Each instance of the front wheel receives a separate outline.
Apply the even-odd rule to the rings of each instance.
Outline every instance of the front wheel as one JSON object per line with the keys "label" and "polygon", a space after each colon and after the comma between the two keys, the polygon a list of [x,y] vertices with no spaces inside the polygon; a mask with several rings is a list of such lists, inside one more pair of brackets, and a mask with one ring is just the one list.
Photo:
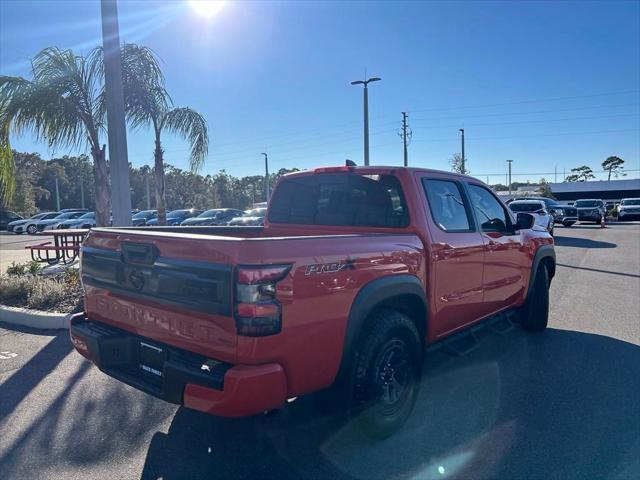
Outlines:
{"label": "front wheel", "polygon": [[383,310],[373,318],[364,332],[357,349],[351,379],[351,416],[365,433],[374,438],[386,438],[401,428],[411,414],[418,395],[423,354],[422,343],[416,327],[408,316],[393,310]]}
{"label": "front wheel", "polygon": [[31,234],[32,235],[36,233],[37,231],[37,226],[35,225],[29,225],[27,228],[27,233]]}
{"label": "front wheel", "polygon": [[574,225],[575,222],[564,222],[563,225],[565,228],[569,228]]}
{"label": "front wheel", "polygon": [[526,302],[522,308],[520,314],[520,322],[523,328],[528,331],[535,332],[543,331],[547,326],[548,322],[549,304],[549,276],[548,271],[545,265],[540,265],[536,274],[533,285]]}

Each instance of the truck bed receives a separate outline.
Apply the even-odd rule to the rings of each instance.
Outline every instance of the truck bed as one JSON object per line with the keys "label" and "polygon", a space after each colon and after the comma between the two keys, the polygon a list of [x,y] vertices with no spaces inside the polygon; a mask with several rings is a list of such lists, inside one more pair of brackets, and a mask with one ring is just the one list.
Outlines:
{"label": "truck bed", "polygon": [[[285,366],[292,377],[294,392],[306,391],[304,368],[311,362],[318,365],[319,377],[328,384],[337,368],[344,338],[335,332],[345,332],[348,310],[360,288],[372,279],[385,275],[408,274],[424,279],[424,246],[416,235],[375,233],[310,235],[306,232],[290,233],[286,236],[274,236],[276,229],[256,227],[141,227],[137,228],[97,228],[90,232],[82,248],[82,279],[86,290],[85,309],[89,318],[151,340],[231,364],[276,362]],[[277,286],[277,298],[282,307],[282,332],[277,336],[254,338],[238,335],[234,314],[236,274],[238,266],[266,265],[292,265],[289,273]],[[317,349],[308,344],[308,329],[314,330],[314,344],[325,346]]]}

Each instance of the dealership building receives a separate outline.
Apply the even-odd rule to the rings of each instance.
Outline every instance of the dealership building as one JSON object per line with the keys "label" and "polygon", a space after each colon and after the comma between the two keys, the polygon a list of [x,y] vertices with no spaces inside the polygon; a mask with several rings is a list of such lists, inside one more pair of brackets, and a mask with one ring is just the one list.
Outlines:
{"label": "dealership building", "polygon": [[625,179],[621,180],[574,182],[552,183],[548,185],[558,201],[562,202],[588,198],[605,200],[609,203],[617,203],[623,198],[640,198],[640,179]]}
{"label": "dealership building", "polygon": [[[598,181],[552,183],[548,184],[555,198],[561,203],[572,202],[579,199],[600,199],[604,200],[608,203],[617,203],[623,198],[640,198],[640,179],[624,179],[622,180]],[[498,192],[499,196],[504,199],[526,196],[535,196],[539,195],[539,185],[531,185],[521,186],[509,196],[507,192]]]}

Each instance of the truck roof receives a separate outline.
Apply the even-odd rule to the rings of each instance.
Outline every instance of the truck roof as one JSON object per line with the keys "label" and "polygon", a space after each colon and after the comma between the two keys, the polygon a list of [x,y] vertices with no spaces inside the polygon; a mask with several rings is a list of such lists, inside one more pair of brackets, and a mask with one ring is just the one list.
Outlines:
{"label": "truck roof", "polygon": [[370,173],[370,172],[391,174],[400,171],[443,174],[453,177],[457,177],[471,179],[482,182],[476,178],[466,175],[453,172],[434,169],[415,167],[394,166],[384,165],[356,166],[351,166],[340,165],[336,166],[329,166],[319,167],[312,169],[288,173],[285,177],[293,176],[326,173],[332,173],[349,172],[363,174]]}

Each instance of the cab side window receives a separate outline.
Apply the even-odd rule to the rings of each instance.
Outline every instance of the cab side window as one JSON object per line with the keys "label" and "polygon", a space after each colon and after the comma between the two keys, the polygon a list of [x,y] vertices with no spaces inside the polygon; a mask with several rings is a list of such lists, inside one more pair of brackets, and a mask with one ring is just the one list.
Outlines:
{"label": "cab side window", "polygon": [[423,179],[423,185],[427,198],[432,217],[434,221],[441,230],[448,232],[468,232],[473,230],[470,212],[465,204],[459,184],[455,182],[446,180]]}
{"label": "cab side window", "polygon": [[486,232],[499,232],[504,233],[508,231],[511,224],[511,221],[506,210],[500,202],[493,194],[483,187],[477,185],[469,184],[470,200],[482,230]]}

